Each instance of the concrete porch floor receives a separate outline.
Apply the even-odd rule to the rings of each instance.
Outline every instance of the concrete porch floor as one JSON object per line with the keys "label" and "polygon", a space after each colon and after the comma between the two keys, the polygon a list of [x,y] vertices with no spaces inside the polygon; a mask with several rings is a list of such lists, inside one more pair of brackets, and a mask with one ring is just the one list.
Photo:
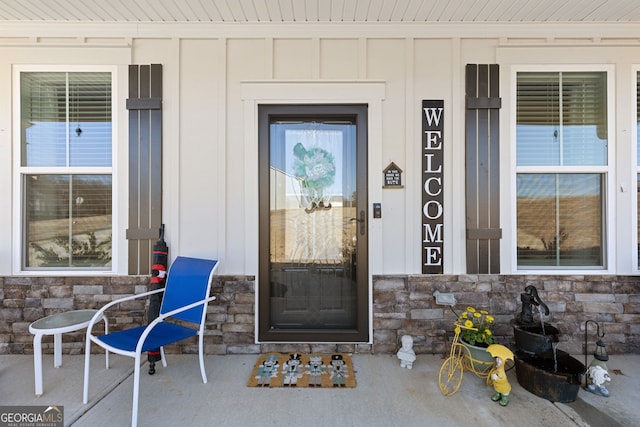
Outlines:
{"label": "concrete porch floor", "polygon": [[[514,369],[507,373],[513,388],[509,405],[503,408],[489,399],[494,390],[470,372],[466,372],[460,389],[454,396],[444,397],[438,389],[438,373],[443,359],[440,355],[418,355],[412,370],[401,369],[395,355],[354,354],[353,359],[357,380],[356,389],[281,389],[247,388],[246,384],[257,355],[205,356],[208,384],[202,384],[196,355],[169,355],[167,369],[158,362],[155,376],[148,375],[146,366],[142,369],[139,414],[139,426],[286,426],[290,425],[303,426],[496,426],[519,425],[552,427],[571,426],[637,426],[640,419],[640,355],[612,355],[608,365],[612,379],[609,388],[612,397],[605,398],[580,390],[576,401],[571,403],[552,403],[529,392],[518,384]],[[51,405],[64,406],[65,425],[77,427],[126,426],[131,424],[132,359],[111,354],[111,369],[105,371],[103,354],[92,355],[92,371],[88,405],[82,405],[83,355],[64,355],[62,368],[53,369],[53,354],[44,354],[43,359],[44,395],[36,399],[34,393],[33,355],[0,355],[0,405]],[[583,363],[585,356],[574,356]]]}

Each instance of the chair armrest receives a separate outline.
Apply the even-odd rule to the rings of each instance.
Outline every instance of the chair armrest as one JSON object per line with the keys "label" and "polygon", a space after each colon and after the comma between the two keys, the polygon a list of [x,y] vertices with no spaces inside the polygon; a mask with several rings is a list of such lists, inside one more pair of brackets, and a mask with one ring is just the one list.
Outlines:
{"label": "chair armrest", "polygon": [[[207,298],[193,303],[168,312],[161,315],[157,318],[158,323],[163,320],[174,315],[179,313],[196,307],[200,305],[207,304],[212,301],[216,299],[216,296],[212,296]],[[149,325],[151,326],[154,322]]]}
{"label": "chair armrest", "polygon": [[111,307],[120,303],[145,297],[155,294],[159,293],[164,292],[165,288],[161,288],[155,290],[149,291],[120,298],[112,301],[103,306],[93,317],[87,327],[87,336],[91,335],[91,331],[94,324],[98,322],[103,316],[105,311]]}
{"label": "chair armrest", "polygon": [[160,315],[149,324],[141,335],[138,341],[136,348],[136,352],[140,353],[146,339],[149,334],[157,324],[163,321],[167,318],[179,313],[196,307],[200,305],[205,305],[212,301],[216,299],[215,295],[207,298],[182,307]]}

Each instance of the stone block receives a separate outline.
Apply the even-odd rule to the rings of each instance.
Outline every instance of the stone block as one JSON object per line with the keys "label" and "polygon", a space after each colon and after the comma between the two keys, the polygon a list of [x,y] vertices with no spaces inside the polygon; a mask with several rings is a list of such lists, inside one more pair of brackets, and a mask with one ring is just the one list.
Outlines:
{"label": "stone block", "polygon": [[10,286],[5,286],[4,291],[4,299],[23,299],[26,297],[28,288],[23,286],[8,285]]}
{"label": "stone block", "polygon": [[208,313],[206,318],[207,324],[214,323],[221,323],[230,322],[234,321],[233,316],[229,316],[224,313],[212,313],[210,314]]}
{"label": "stone block", "polygon": [[48,298],[50,295],[47,289],[42,286],[32,286],[32,287],[28,289],[25,293],[25,298],[41,300],[41,299]]}
{"label": "stone block", "polygon": [[234,300],[236,304],[254,304],[255,302],[255,293],[237,293],[239,294],[235,294]]}
{"label": "stone block", "polygon": [[223,342],[227,344],[254,344],[254,336],[253,331],[245,333],[229,332],[223,333]]}
{"label": "stone block", "polygon": [[87,294],[91,295],[102,294],[103,292],[103,286],[101,285],[77,285],[73,286],[73,295]]}
{"label": "stone block", "polygon": [[636,276],[619,276],[616,282],[613,287],[615,293],[622,294],[638,295],[640,287],[640,277]]}
{"label": "stone block", "polygon": [[327,344],[319,343],[317,344],[311,344],[311,347],[310,352],[317,353],[323,353],[328,354],[337,352],[337,345],[333,344]]}
{"label": "stone block", "polygon": [[373,354],[373,348],[372,344],[355,344],[354,353],[369,353]]}
{"label": "stone block", "polygon": [[254,283],[246,281],[229,281],[225,282],[223,288],[225,293],[233,294],[244,293],[255,293],[255,288]]}
{"label": "stone block", "polygon": [[60,286],[52,286],[48,288],[48,293],[50,298],[68,298],[73,296],[73,290],[71,286],[67,285],[64,285]]}
{"label": "stone block", "polygon": [[3,302],[3,306],[6,308],[20,308],[20,309],[24,308],[25,303],[25,299],[5,299],[1,302]]}
{"label": "stone block", "polygon": [[35,321],[44,317],[44,309],[40,307],[36,308],[25,308],[23,311],[23,316],[25,321],[30,322],[30,323]]}
{"label": "stone block", "polygon": [[432,292],[420,292],[413,291],[409,292],[409,300],[416,302],[417,301],[422,301],[435,302],[435,299]]}
{"label": "stone block", "polygon": [[[227,351],[228,346],[225,344],[205,344],[204,346],[204,350],[205,354],[218,355],[224,355],[228,354]],[[234,353],[229,353],[232,354]]]}
{"label": "stone block", "polygon": [[567,303],[563,301],[548,301],[544,303],[548,306],[550,313],[564,313],[567,309]]}
{"label": "stone block", "polygon": [[374,291],[383,292],[395,292],[407,289],[406,288],[405,280],[402,278],[390,278],[386,279],[382,279],[374,282]]}
{"label": "stone block", "polygon": [[72,310],[74,307],[74,302],[73,298],[48,298],[43,301],[43,308],[48,309],[59,309]]}
{"label": "stone block", "polygon": [[434,309],[414,309],[410,311],[410,318],[415,320],[428,319],[437,319],[442,318],[443,314],[443,309],[439,308]]}
{"label": "stone block", "polygon": [[397,331],[393,330],[374,330],[373,335],[374,340],[373,340],[375,344],[384,343],[392,343],[395,345],[397,342]]}
{"label": "stone block", "polygon": [[217,304],[217,300],[208,305],[207,312],[208,313],[221,313],[226,314],[227,312],[228,307],[227,305]]}
{"label": "stone block", "polygon": [[[261,353],[260,344],[247,344],[245,345],[237,345],[227,346],[226,354],[256,354],[256,355]],[[223,354],[222,352],[217,354]]]}
{"label": "stone block", "polygon": [[392,354],[396,353],[398,349],[397,344],[393,343],[375,342],[374,343],[372,347],[374,353],[381,354]]}
{"label": "stone block", "polygon": [[253,314],[254,312],[254,306],[251,304],[237,304],[230,306],[228,309],[228,313],[231,314]]}
{"label": "stone block", "polygon": [[221,329],[223,333],[233,332],[234,333],[253,333],[254,329],[254,324],[228,323],[221,325]]}
{"label": "stone block", "polygon": [[234,316],[234,322],[244,324],[249,324],[254,325],[255,321],[255,315],[253,314],[238,314]]}
{"label": "stone block", "polygon": [[390,292],[374,292],[374,299],[373,299],[375,304],[394,304],[397,300],[397,298],[396,293]]}
{"label": "stone block", "polygon": [[96,304],[100,307],[104,305],[113,300],[113,297],[110,295],[101,294],[99,295],[94,295],[92,299]]}
{"label": "stone block", "polygon": [[571,292],[573,285],[573,281],[568,280],[557,279],[559,280],[544,280],[544,290],[547,292]]}
{"label": "stone block", "polygon": [[588,293],[576,293],[574,296],[576,302],[599,303],[611,303],[615,302],[615,296],[612,294]]}
{"label": "stone block", "polygon": [[583,305],[585,312],[598,313],[623,313],[623,307],[621,304],[609,303],[588,303],[584,302]]}
{"label": "stone block", "polygon": [[398,329],[402,327],[402,320],[400,319],[382,319],[378,318],[373,320],[373,326],[374,330],[383,329]]}
{"label": "stone block", "polygon": [[375,312],[374,310],[374,319],[404,319],[408,318],[408,314],[404,313],[388,312],[379,312],[381,311]]}

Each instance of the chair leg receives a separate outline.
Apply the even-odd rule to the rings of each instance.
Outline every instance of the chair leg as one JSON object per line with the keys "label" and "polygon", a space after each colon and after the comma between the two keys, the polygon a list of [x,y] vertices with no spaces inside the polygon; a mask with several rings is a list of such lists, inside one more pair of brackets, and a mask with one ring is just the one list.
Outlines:
{"label": "chair leg", "polygon": [[205,384],[207,383],[207,377],[204,364],[203,343],[203,336],[201,333],[199,336],[199,360],[202,379]]}
{"label": "chair leg", "polygon": [[41,346],[42,334],[36,333],[34,337],[33,351],[34,357],[34,368],[35,390],[35,396],[40,397],[43,393],[43,381],[42,358],[42,348]]}
{"label": "chair leg", "polygon": [[135,358],[134,373],[133,393],[132,408],[132,419],[131,426],[136,427],[137,424],[139,393],[140,370],[141,360],[140,354],[136,354]]}
{"label": "chair leg", "polygon": [[[103,317],[104,325],[104,332],[106,336],[109,332],[109,327],[108,320],[106,316]],[[105,349],[105,368],[108,369],[109,369],[109,351]]]}
{"label": "chair leg", "polygon": [[89,375],[90,371],[90,358],[91,342],[89,337],[87,334],[85,349],[85,360],[84,373],[83,396],[83,404],[87,404],[88,402]]}
{"label": "chair leg", "polygon": [[167,366],[167,364],[164,351],[164,347],[160,347],[161,361],[164,368],[168,367]]}
{"label": "chair leg", "polygon": [[58,368],[61,367],[62,363],[62,334],[54,334],[54,368]]}

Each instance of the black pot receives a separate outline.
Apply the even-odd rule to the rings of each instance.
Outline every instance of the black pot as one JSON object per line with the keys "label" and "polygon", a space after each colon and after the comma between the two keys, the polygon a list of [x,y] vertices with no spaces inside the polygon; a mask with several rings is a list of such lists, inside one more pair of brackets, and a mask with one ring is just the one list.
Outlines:
{"label": "black pot", "polygon": [[522,352],[516,352],[515,356],[516,368],[516,374],[519,384],[528,391],[552,402],[571,402],[575,401],[582,382],[582,378],[585,368],[584,364],[563,351],[557,350],[555,360],[552,352],[547,352],[541,355],[532,355]]}
{"label": "black pot", "polygon": [[558,342],[558,337],[559,333],[558,329],[545,322],[543,331],[542,325],[534,326],[521,326],[517,324],[513,325],[516,350],[524,352],[533,355],[539,355],[546,352],[551,351],[554,343]]}

